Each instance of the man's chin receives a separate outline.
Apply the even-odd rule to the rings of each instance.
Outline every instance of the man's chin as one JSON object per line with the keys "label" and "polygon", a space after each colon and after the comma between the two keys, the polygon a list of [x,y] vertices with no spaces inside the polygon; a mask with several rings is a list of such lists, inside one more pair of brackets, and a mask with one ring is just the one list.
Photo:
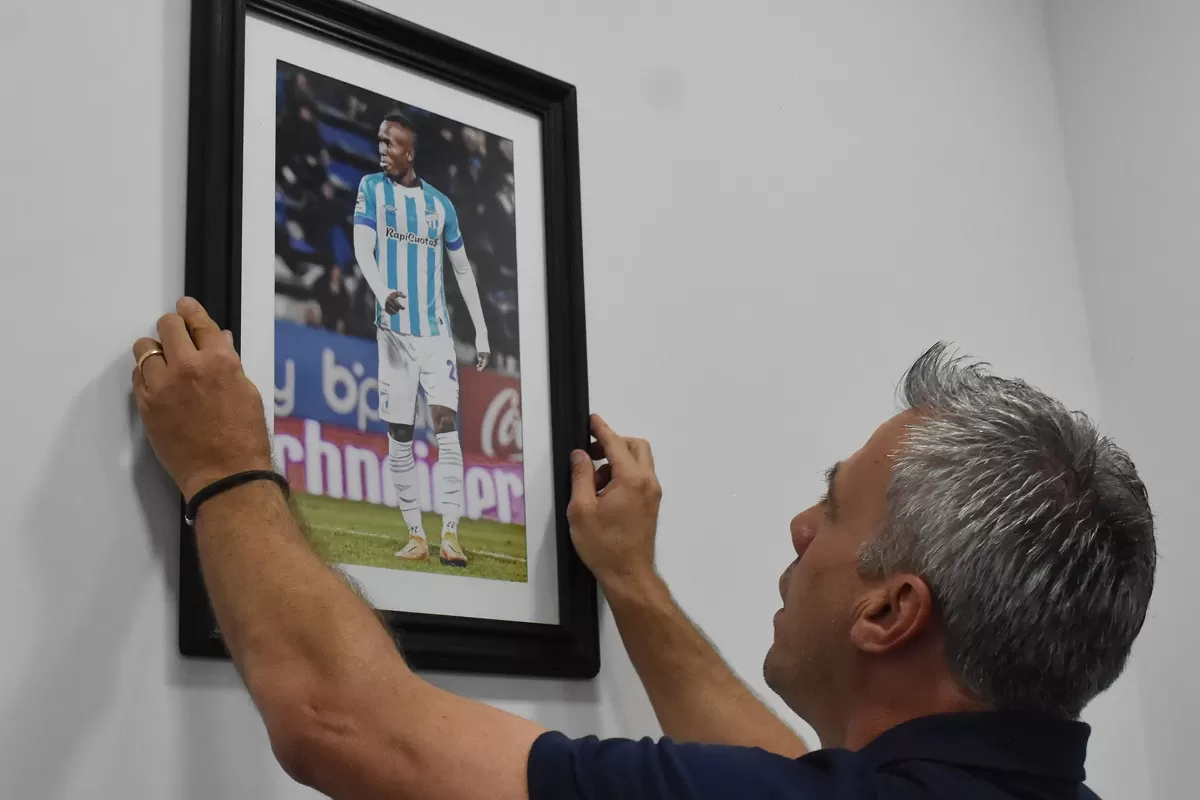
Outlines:
{"label": "man's chin", "polygon": [[763,678],[768,687],[774,691],[778,692],[776,681],[779,671],[775,664],[777,657],[773,643],[765,655],[763,663]]}

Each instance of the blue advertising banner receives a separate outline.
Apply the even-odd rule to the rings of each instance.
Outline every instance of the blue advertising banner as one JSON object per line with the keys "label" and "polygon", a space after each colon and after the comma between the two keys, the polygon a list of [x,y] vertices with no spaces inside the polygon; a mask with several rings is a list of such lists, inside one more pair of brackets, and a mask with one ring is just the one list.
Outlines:
{"label": "blue advertising banner", "polygon": [[[276,416],[308,419],[365,432],[386,433],[387,427],[378,417],[378,387],[377,378],[378,354],[376,342],[277,319],[275,325],[274,407]],[[423,399],[419,399],[416,423],[417,438],[427,438],[426,416]]]}

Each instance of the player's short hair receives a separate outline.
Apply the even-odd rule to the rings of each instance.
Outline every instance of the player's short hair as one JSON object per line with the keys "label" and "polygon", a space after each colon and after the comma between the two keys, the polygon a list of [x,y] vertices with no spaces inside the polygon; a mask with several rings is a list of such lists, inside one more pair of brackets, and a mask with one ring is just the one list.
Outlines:
{"label": "player's short hair", "polygon": [[418,132],[417,128],[410,117],[400,110],[396,109],[385,115],[383,119],[384,122],[390,122],[398,124],[410,131],[413,135],[414,148],[415,150]]}

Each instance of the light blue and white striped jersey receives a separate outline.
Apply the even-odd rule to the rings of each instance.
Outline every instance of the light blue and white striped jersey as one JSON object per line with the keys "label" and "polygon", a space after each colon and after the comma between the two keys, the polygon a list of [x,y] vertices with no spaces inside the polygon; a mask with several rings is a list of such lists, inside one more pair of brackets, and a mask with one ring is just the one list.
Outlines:
{"label": "light blue and white striped jersey", "polygon": [[364,176],[360,181],[353,224],[367,226],[376,231],[376,258],[389,291],[398,290],[406,294],[405,308],[395,315],[387,315],[376,301],[376,324],[399,333],[420,336],[450,336],[448,311],[445,298],[442,245],[451,250],[460,249],[463,243],[454,206],[446,196],[423,180],[415,187],[405,187],[380,172]]}

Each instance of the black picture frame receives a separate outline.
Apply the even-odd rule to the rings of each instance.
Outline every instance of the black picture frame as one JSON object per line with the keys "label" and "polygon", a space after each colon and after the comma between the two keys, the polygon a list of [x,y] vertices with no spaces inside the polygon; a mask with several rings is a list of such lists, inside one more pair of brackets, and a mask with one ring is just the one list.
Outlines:
{"label": "black picture frame", "polygon": [[[246,16],[252,14],[368,56],[380,59],[535,115],[541,122],[549,372],[557,549],[559,624],[553,625],[389,611],[382,612],[406,660],[414,669],[583,679],[595,676],[599,668],[598,601],[595,581],[572,547],[565,516],[570,489],[569,452],[588,443],[588,403],[576,90],[572,85],[368,6],[342,0],[192,0],[185,293],[200,300],[219,324],[231,330],[240,347],[243,86]],[[202,579],[194,531],[181,520],[179,650],[186,657],[228,658]]]}

